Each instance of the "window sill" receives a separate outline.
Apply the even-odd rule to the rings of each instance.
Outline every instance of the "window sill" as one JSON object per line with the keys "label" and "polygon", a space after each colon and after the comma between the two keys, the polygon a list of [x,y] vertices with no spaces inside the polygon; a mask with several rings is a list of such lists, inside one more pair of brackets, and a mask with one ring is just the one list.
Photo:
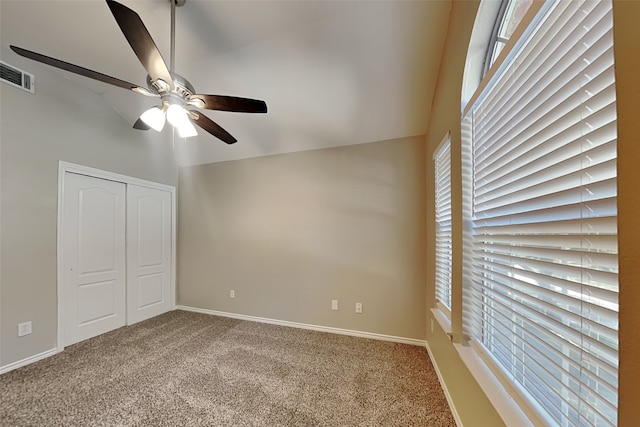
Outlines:
{"label": "window sill", "polygon": [[[535,422],[523,411],[511,394],[485,362],[474,346],[454,343],[454,347],[462,360],[499,415],[507,426],[532,427],[545,425],[537,421],[537,417],[534,416]],[[438,303],[436,307],[431,308],[432,315],[440,327],[450,340],[452,340],[452,323],[446,308]],[[452,402],[449,403],[453,406]]]}
{"label": "window sill", "polygon": [[544,424],[541,423],[534,423],[527,415],[518,404],[514,398],[485,363],[479,354],[472,346],[460,344],[453,344],[463,362],[477,382],[504,422],[506,426],[513,426],[532,427]]}
{"label": "window sill", "polygon": [[[439,307],[439,303],[437,307],[431,309],[433,316],[438,323],[442,329],[447,335],[450,341],[452,339],[453,332],[452,329],[451,319],[443,309]],[[433,327],[432,330],[433,333]]]}

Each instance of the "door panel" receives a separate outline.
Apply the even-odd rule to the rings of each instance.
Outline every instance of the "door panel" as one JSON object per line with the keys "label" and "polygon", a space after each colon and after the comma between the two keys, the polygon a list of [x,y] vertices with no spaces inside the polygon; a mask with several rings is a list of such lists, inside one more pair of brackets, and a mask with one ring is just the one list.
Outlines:
{"label": "door panel", "polygon": [[109,318],[116,313],[116,301],[117,291],[116,289],[117,283],[114,279],[108,281],[84,284],[78,285],[78,325],[82,326],[89,323]]}
{"label": "door panel", "polygon": [[164,276],[162,272],[138,276],[138,308],[145,308],[152,305],[160,303],[163,301],[163,282]]}
{"label": "door panel", "polygon": [[166,312],[173,308],[173,296],[171,292],[172,222],[172,194],[168,191],[159,190],[130,184],[127,188],[127,222],[128,226],[127,243],[127,278],[128,282],[127,293],[128,297],[127,314],[128,324],[132,324]]}
{"label": "door panel", "polygon": [[[119,214],[115,208],[122,201],[122,194],[112,193],[109,189],[94,187],[78,188],[78,242],[79,246],[78,259],[78,276],[87,277],[90,281],[92,276],[98,273],[114,273],[117,267],[117,257],[114,237],[118,232],[117,228],[123,220],[115,218]],[[104,185],[103,183],[95,184],[90,183],[86,185]],[[111,181],[106,181],[107,185],[111,185]]]}
{"label": "door panel", "polygon": [[69,345],[125,325],[125,218],[126,188],[125,184],[72,173],[65,173],[63,204],[62,235],[63,261],[64,345]]}

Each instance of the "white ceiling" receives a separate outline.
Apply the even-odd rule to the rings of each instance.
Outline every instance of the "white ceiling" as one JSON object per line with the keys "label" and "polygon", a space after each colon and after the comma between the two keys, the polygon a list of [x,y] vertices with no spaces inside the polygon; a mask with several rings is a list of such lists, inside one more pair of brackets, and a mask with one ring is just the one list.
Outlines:
{"label": "white ceiling", "polygon": [[[384,140],[425,134],[448,23],[450,0],[436,1],[355,1],[220,1],[189,0],[176,13],[176,72],[190,80],[197,92],[264,99],[270,111],[266,115],[207,111],[207,115],[237,138],[238,142],[230,147],[201,130],[198,137],[177,141],[181,146],[176,154],[179,165],[198,164]],[[24,0],[14,1],[0,0],[0,39],[3,47],[12,44],[144,86],[146,74],[118,27],[105,2],[101,0]],[[57,72],[101,94],[131,125],[140,113],[158,101],[125,90],[34,63],[28,71],[36,73]],[[139,14],[168,64],[170,47],[170,3],[166,0],[121,0]],[[12,57],[2,57],[7,62],[12,63]]]}

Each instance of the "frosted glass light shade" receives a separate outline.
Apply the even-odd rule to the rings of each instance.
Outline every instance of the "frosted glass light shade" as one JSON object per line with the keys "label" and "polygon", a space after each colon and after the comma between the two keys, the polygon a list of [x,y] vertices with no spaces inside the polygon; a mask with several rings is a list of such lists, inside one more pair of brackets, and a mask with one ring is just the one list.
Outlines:
{"label": "frosted glass light shade", "polygon": [[140,117],[143,122],[155,130],[159,132],[162,130],[165,124],[165,114],[160,108],[156,107],[152,107],[144,112]]}
{"label": "frosted glass light shade", "polygon": [[197,131],[189,118],[187,112],[181,105],[175,104],[171,104],[167,109],[166,115],[169,122],[177,129],[179,136],[185,138],[195,136],[197,135]]}
{"label": "frosted glass light shade", "polygon": [[191,137],[197,135],[197,131],[193,124],[192,124],[190,120],[187,120],[186,122],[177,127],[178,133],[180,137],[185,138]]}
{"label": "frosted glass light shade", "polygon": [[190,123],[186,110],[180,105],[176,104],[172,104],[168,106],[166,113],[167,119],[174,127],[179,128],[186,123]]}

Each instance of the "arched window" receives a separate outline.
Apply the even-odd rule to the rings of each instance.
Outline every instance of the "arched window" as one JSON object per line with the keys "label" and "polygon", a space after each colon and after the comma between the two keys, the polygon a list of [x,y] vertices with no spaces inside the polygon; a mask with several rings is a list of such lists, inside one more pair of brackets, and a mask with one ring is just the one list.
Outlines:
{"label": "arched window", "polygon": [[506,44],[510,39],[519,23],[521,22],[534,0],[508,0],[500,2],[500,7],[494,24],[490,42],[486,51],[485,63],[483,77],[494,63]]}
{"label": "arched window", "polygon": [[496,60],[533,3],[533,0],[505,0],[501,1],[485,0],[480,4],[473,30],[466,60],[462,92],[462,106],[464,107],[478,87],[480,83]]}

